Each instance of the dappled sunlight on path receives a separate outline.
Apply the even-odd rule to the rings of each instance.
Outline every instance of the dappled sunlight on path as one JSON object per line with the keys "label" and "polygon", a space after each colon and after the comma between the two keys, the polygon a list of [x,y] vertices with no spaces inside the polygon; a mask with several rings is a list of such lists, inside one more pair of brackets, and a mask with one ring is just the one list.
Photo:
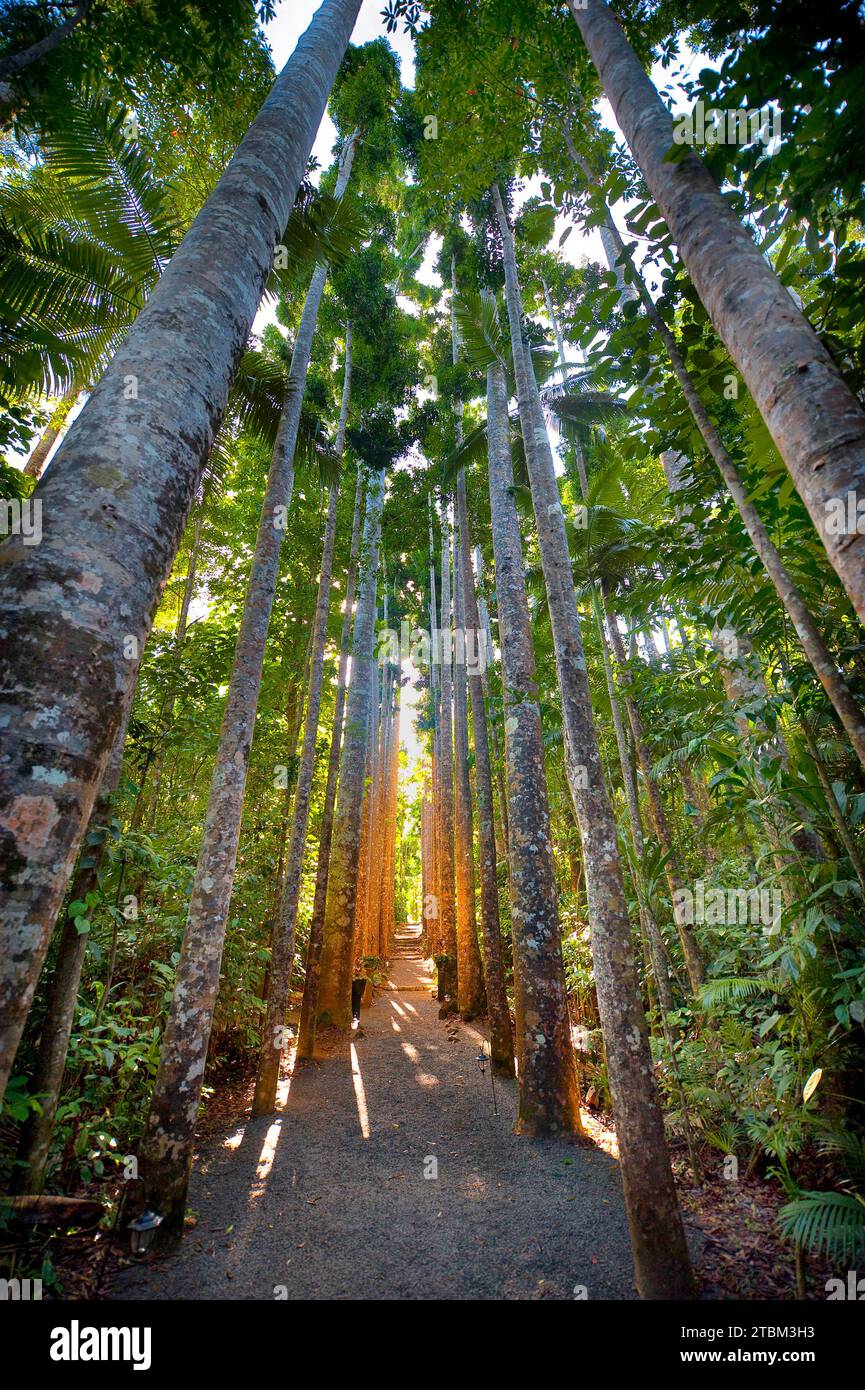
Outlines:
{"label": "dappled sunlight on path", "polygon": [[408,943],[396,943],[386,986],[362,1015],[361,1030],[326,1056],[298,1066],[283,1083],[284,1108],[269,1120],[247,1120],[200,1155],[189,1201],[198,1218],[179,1254],[157,1265],[122,1272],[111,1293],[122,1298],[565,1299],[584,1286],[589,1298],[633,1298],[630,1251],[617,1164],[601,1149],[518,1138],[511,1133],[516,1107],[515,1083],[496,1080],[498,1115],[493,1112],[489,1071],[482,1075],[476,1062],[484,1025],[439,1020],[427,967]]}

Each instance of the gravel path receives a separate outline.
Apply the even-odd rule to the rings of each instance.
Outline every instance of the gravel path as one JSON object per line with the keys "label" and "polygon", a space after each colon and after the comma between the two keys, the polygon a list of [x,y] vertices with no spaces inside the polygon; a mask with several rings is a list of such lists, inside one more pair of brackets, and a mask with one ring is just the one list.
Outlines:
{"label": "gravel path", "polygon": [[477,1063],[481,1033],[475,1026],[440,1019],[419,959],[396,959],[390,981],[362,1017],[362,1032],[344,1053],[298,1067],[282,1111],[270,1120],[242,1121],[222,1139],[203,1148],[192,1184],[189,1203],[199,1219],[177,1256],[120,1272],[113,1283],[110,1297],[124,1299],[572,1299],[579,1284],[590,1298],[634,1298],[631,1256],[617,1163],[599,1148],[514,1137],[511,1131],[516,1111],[515,1083],[496,1081],[498,1115],[493,1113],[489,1068],[483,1077]]}

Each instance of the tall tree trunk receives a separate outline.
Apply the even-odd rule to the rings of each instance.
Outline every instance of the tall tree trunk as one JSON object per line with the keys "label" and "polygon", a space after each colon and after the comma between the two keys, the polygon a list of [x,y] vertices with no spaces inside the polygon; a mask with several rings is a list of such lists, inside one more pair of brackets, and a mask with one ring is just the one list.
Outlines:
{"label": "tall tree trunk", "polygon": [[380,957],[379,927],[384,876],[385,808],[387,785],[387,758],[390,727],[392,691],[392,670],[388,660],[381,666],[381,691],[378,703],[378,719],[373,721],[375,739],[373,754],[369,804],[370,809],[367,871],[364,917],[354,930],[358,947],[370,958]]}
{"label": "tall tree trunk", "polygon": [[253,1116],[271,1113],[275,1105],[282,1055],[288,1049],[284,1039],[284,1026],[288,1006],[295,952],[296,925],[300,894],[323,684],[324,662],[336,528],[338,484],[329,489],[329,502],[314,624],[309,689],[303,744],[296,786],[286,869],[275,927],[269,982],[267,1017],[263,1033],[260,1062],[253,1103]]}
{"label": "tall tree trunk", "polygon": [[349,1031],[351,1024],[351,992],[357,877],[370,701],[374,690],[374,627],[379,547],[384,486],[384,475],[375,472],[369,479],[352,654],[352,672],[347,705],[345,738],[342,751],[325,914],[317,1023]]}
{"label": "tall tree trunk", "polygon": [[42,475],[49,455],[55,443],[62,433],[68,417],[82,389],[79,383],[74,381],[68,390],[54,407],[46,426],[24,467],[23,471],[26,476],[38,478]]}
{"label": "tall tree trunk", "polygon": [[[464,591],[459,573],[461,558],[461,542],[455,504],[453,571],[454,662],[453,667],[455,861],[457,966],[457,1008],[465,1021],[483,1011],[484,1004],[482,969],[478,940],[475,895],[472,800],[469,766],[467,659]],[[456,314],[456,260],[451,258],[451,313],[452,362],[455,367],[459,359],[459,338]],[[455,436],[458,445],[463,440],[462,401],[457,397],[455,401]],[[464,470],[460,469],[457,488],[465,492]]]}
{"label": "tall tree trunk", "polygon": [[343,620],[340,643],[340,655],[327,777],[319,838],[319,847],[313,908],[307,949],[306,972],[298,1040],[297,1058],[313,1057],[315,1037],[315,1020],[318,1002],[324,917],[343,726],[350,640],[351,636],[363,502],[363,471],[358,468]]}
{"label": "tall tree trunk", "polygon": [[426,932],[426,921],[423,914],[423,907],[426,903],[430,888],[432,869],[430,843],[430,815],[429,786],[425,783],[423,790],[421,804],[421,916],[422,932],[421,937],[424,951],[427,947]]}
{"label": "tall tree trunk", "polygon": [[[268,1006],[252,1113],[257,1116],[271,1113],[276,1102],[282,1053],[285,1049],[284,1032],[295,953],[296,926],[309,815],[323,683],[333,557],[335,547],[339,485],[335,482],[330,488],[311,647],[310,672],[304,737],[294,799],[294,805],[286,868],[275,928],[269,981]],[[352,369],[351,325],[346,332],[343,391],[336,443],[338,457],[343,453],[351,391]],[[336,190],[338,198],[344,191],[344,185]]]}
{"label": "tall tree trunk", "polygon": [[396,860],[396,828],[398,784],[399,726],[401,683],[401,667],[397,663],[392,676],[389,720],[386,750],[383,813],[384,840],[382,858],[383,868],[377,954],[381,959],[389,956],[389,943],[395,927],[394,910],[394,895]]}
{"label": "tall tree trunk", "polygon": [[[477,608],[479,623],[479,638],[485,642],[485,659],[481,676],[483,694],[489,709],[491,696],[489,669],[495,658],[488,607],[483,592],[482,576],[483,572],[482,552],[479,546],[474,546],[474,571],[477,578]],[[499,814],[496,821],[497,852],[503,860],[507,860],[508,846],[508,816],[504,769],[496,723],[491,717],[489,722],[490,746],[496,774]]]}
{"label": "tall tree trunk", "polygon": [[[274,879],[274,888],[272,900],[272,915],[269,924],[271,938],[281,896],[293,796],[296,778],[299,742],[308,687],[313,636],[313,628],[310,626],[299,677],[292,689],[285,710],[285,720],[287,732],[286,744],[285,785],[281,808],[278,842],[278,854]],[[269,979],[269,964],[265,974]]]}
{"label": "tall tree trunk", "polygon": [[505,703],[505,752],[508,782],[510,873],[515,989],[517,1064],[519,1090],[517,1132],[535,1136],[573,1135],[581,1133],[578,1084],[565,989],[539,706],[520,536],[513,494],[514,481],[508,429],[507,397],[503,367],[498,362],[488,369],[487,400],[490,503]]}
{"label": "tall tree trunk", "polygon": [[4,57],[0,62],[0,81],[5,83],[10,78],[48,56],[52,52],[83,22],[94,0],[79,0],[71,14],[57,25],[46,35],[23,50]]}
{"label": "tall tree trunk", "polygon": [[453,689],[450,576],[450,532],[447,504],[443,497],[440,514],[441,536],[441,581],[439,639],[438,651],[440,679],[439,758],[438,774],[439,786],[439,934],[444,965],[438,972],[438,997],[456,1001],[458,985],[457,947],[455,909],[453,728]]}
{"label": "tall tree trunk", "polygon": [[[649,293],[639,272],[634,267],[635,287],[649,320],[662,342],[689,409],[738,511],[749,537],[798,636],[805,655],[834,708],[861,765],[865,768],[865,719],[824,641],[817,623],[785,565],[746,489],[738,469],[709,416],[674,337]],[[605,208],[607,235],[617,263],[630,258],[609,210]],[[575,155],[585,173],[587,163]]]}
{"label": "tall tree trunk", "polygon": [[[455,521],[454,576],[454,625],[457,644],[454,667],[455,797],[458,982],[458,1007],[461,1017],[467,1020],[482,1012],[485,1006],[481,957],[478,942],[475,894],[474,845],[471,781],[469,768],[468,697],[466,662],[466,619],[464,582],[462,574],[464,555],[459,516]],[[460,471],[456,486],[465,493],[464,469]]]}
{"label": "tall tree trunk", "polygon": [[192,541],[180,609],[175,630],[175,643],[178,648],[184,643],[187,632],[190,606],[195,589],[202,534],[205,515],[205,499],[201,503],[196,510]]}
{"label": "tall tree trunk", "polygon": [[439,776],[440,752],[440,672],[437,659],[437,639],[438,625],[436,591],[436,575],[432,493],[428,497],[429,572],[429,636],[430,656],[429,673],[431,716],[433,721],[431,771],[431,808],[432,820],[431,843],[432,870],[429,900],[424,905],[424,916],[428,937],[428,955],[434,959],[441,951],[439,903],[440,894],[439,801],[440,797]]}
{"label": "tall tree trunk", "polygon": [[[484,691],[477,664],[469,676],[474,744],[477,806],[481,925],[484,947],[484,974],[489,1019],[491,1066],[501,1075],[514,1076],[514,1044],[505,981],[499,910],[493,788]],[[457,479],[457,510],[460,551],[460,570],[466,625],[475,635],[477,647],[482,639],[471,561],[468,513],[464,470]]]}
{"label": "tall tree trunk", "polygon": [[749,388],[860,620],[865,622],[865,536],[833,534],[833,504],[862,489],[865,478],[865,413],[842,379],[830,355],[750,235],[730,209],[702,161],[692,152],[678,163],[664,161],[673,144],[673,118],[627,40],[621,26],[604,0],[567,0],[619,123],[707,312]]}
{"label": "tall tree trunk", "polygon": [[[367,831],[365,844],[366,862],[361,861],[359,879],[358,906],[359,916],[355,923],[355,960],[358,952],[370,958],[379,957],[379,923],[381,915],[381,896],[384,879],[383,852],[385,830],[384,809],[386,790],[386,754],[389,729],[392,671],[388,645],[386,650],[379,649],[380,680],[374,682],[374,707],[371,720],[372,746],[368,753],[368,793],[365,800],[362,832]],[[386,564],[382,554],[383,588],[382,610],[384,631],[389,632],[389,599],[387,589]]]}
{"label": "tall tree trunk", "polygon": [[[555,647],[566,738],[566,764],[580,826],[589,899],[594,972],[619,1139],[623,1181],[631,1231],[637,1285],[643,1297],[683,1297],[693,1292],[693,1282],[653,1075],[647,1027],[637,975],[619,857],[616,827],[606,789],[593,721],[571,565],[553,461],[529,356],[525,348],[513,240],[498,185],[493,185],[493,196],[503,240],[507,303],[525,449]],[[581,777],[574,761],[578,750],[583,761]],[[570,1070],[575,1070],[568,1032]]]}
{"label": "tall tree trunk", "polygon": [[[643,832],[635,776],[628,750],[611,664],[609,644],[596,584],[593,580],[591,594],[593,612],[600,643],[606,683],[626,802],[635,863],[634,875],[640,906],[641,921],[649,949],[649,955],[663,1016],[673,1008],[673,1001],[666,952],[661,934],[646,891],[642,867],[644,854]],[[544,282],[545,303],[554,331],[564,381],[565,373],[564,341],[556,316],[549,289]],[[572,448],[576,464],[583,504],[588,507],[589,491],[584,457],[579,441],[574,440]]]}
{"label": "tall tree trunk", "polygon": [[542,284],[546,311],[553,329],[559,357],[559,364],[563,383],[567,378],[566,359],[564,340],[559,321],[554,308],[551,292],[547,282],[543,279]]}
{"label": "tall tree trunk", "polygon": [[[46,994],[46,1009],[30,1091],[39,1098],[40,1111],[31,1110],[22,1131],[18,1157],[26,1166],[14,1176],[14,1191],[34,1194],[42,1191],[76,1009],[81,975],[90,936],[86,933],[79,933],[73,919],[68,914],[62,922],[54,971]],[[130,705],[118,732],[91,817],[81,857],[71,884],[69,898],[71,902],[82,900],[97,888],[106,846],[105,823],[111,812],[111,800],[120,782]],[[103,834],[97,843],[86,843],[101,830]]]}
{"label": "tall tree trunk", "polygon": [[[760,659],[749,638],[727,624],[723,630],[718,627],[718,619],[711,634],[711,643],[717,656],[719,669],[727,698],[732,707],[742,746],[753,765],[756,786],[765,788],[765,781],[759,766],[759,757],[754,758],[754,738],[751,727],[754,706],[767,703],[769,696]],[[783,847],[785,833],[776,821],[781,819],[765,798],[761,818],[780,878],[781,888],[788,906],[795,901],[798,893],[787,872],[791,865],[791,856]],[[808,808],[799,803],[805,824],[792,836],[803,852],[818,861],[825,857],[819,837],[808,823],[810,818]],[[674,495],[683,487],[682,474],[685,456],[668,450],[661,458],[669,491]],[[765,722],[758,718],[756,743],[773,744],[786,766],[789,752],[780,729],[770,731]],[[687,508],[676,506],[676,513],[683,519],[686,531],[693,531],[693,526],[687,519]]]}
{"label": "tall tree trunk", "polygon": [[374,950],[368,943],[368,925],[370,917],[370,895],[373,811],[380,702],[378,685],[374,682],[374,697],[371,702],[364,783],[364,793],[359,851],[357,890],[357,911],[354,929],[355,940],[359,945],[364,955],[374,955]]}
{"label": "tall tree trunk", "polygon": [[174,723],[177,687],[179,676],[179,655],[186,637],[189,609],[195,586],[199,551],[204,518],[204,500],[196,508],[192,543],[180,608],[174,635],[174,667],[169,677],[169,682],[161,704],[159,719],[160,732],[158,749],[155,757],[151,798],[144,830],[149,833],[155,824],[159,808],[162,777],[166,755],[166,746],[169,732]]}
{"label": "tall tree trunk", "polygon": [[[150,1206],[167,1214],[159,1231],[160,1245],[171,1245],[181,1234],[195,1125],[216,998],[242,819],[244,793],[269,626],[278,577],[282,534],[294,483],[294,457],[309,360],[328,268],[318,265],[313,273],[292,354],[289,385],[267,483],[218,746],[202,842],[193,885],[177,976],[140,1156]],[[354,138],[346,145],[337,183],[337,197],[341,196],[349,176],[355,147]]]}
{"label": "tall tree trunk", "polygon": [[360,0],[325,0],[226,170],[36,489],[48,519],[40,546],[26,548],[14,534],[4,542],[0,593],[0,691],[15,692],[0,701],[5,753],[0,770],[0,880],[3,896],[0,933],[0,1093],[4,1090],[70,872],[119,725],[133,692],[140,654],[179,543],[201,469],[219,424],[278,243],[291,211],[326,102],[360,7]]}

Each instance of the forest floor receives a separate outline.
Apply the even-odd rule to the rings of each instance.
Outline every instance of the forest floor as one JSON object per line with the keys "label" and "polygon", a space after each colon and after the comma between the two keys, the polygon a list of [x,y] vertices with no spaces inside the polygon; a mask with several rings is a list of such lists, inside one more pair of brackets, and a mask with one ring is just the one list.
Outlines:
{"label": "forest floor", "polygon": [[[238,1057],[219,1065],[201,1121],[190,1200],[193,1213],[181,1252],[165,1261],[116,1269],[119,1242],[85,1230],[36,1242],[28,1262],[38,1268],[45,1254],[53,1261],[61,1296],[71,1299],[325,1299],[572,1299],[579,1284],[590,1298],[632,1299],[631,1262],[611,1116],[583,1108],[588,1145],[518,1139],[511,1133],[517,1106],[515,1083],[496,1080],[497,1114],[493,1108],[489,1069],[482,1076],[477,1063],[485,1025],[440,1019],[427,968],[416,953],[416,939],[397,943],[388,985],[363,1012],[362,1031],[312,1062],[285,1069],[277,1114],[269,1120],[249,1119],[255,1073]],[[790,1300],[795,1297],[792,1251],[781,1239],[776,1216],[785,1198],[778,1182],[759,1174],[732,1183],[723,1178],[723,1154],[703,1149],[704,1184],[694,1187],[683,1144],[677,1143],[671,1153],[702,1299]],[[824,1299],[827,1270],[810,1261],[807,1298]],[[93,1183],[76,1195],[100,1197],[101,1188]]]}
{"label": "forest floor", "polygon": [[495,1079],[498,1114],[494,1113],[489,1067],[482,1076],[477,1060],[482,1034],[475,1025],[441,1019],[420,955],[395,958],[388,983],[362,1015],[361,1032],[323,1058],[297,1066],[282,1085],[283,1108],[269,1120],[240,1119],[226,1134],[208,1136],[201,1146],[189,1199],[197,1220],[178,1254],[153,1264],[128,1267],[114,1276],[108,1296],[119,1299],[574,1299],[576,1286],[584,1286],[588,1299],[634,1299],[630,1246],[617,1163],[599,1142],[585,1146],[515,1137],[516,1083]]}

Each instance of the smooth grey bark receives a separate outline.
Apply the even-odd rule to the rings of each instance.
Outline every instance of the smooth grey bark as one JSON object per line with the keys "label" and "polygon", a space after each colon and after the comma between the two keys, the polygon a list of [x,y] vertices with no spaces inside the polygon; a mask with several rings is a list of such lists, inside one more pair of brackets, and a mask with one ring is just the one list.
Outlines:
{"label": "smooth grey bark", "polygon": [[[271,935],[282,891],[283,873],[298,759],[298,749],[304,714],[312,648],[313,629],[310,627],[299,675],[293,686],[285,708],[285,717],[287,736],[285,743],[286,753],[286,783],[282,800],[278,843],[279,849],[274,878],[272,917],[268,924]],[[283,656],[288,659],[289,653],[287,646]],[[270,967],[265,972],[266,979]]]}
{"label": "smooth grey bark", "polygon": [[566,377],[566,360],[564,340],[558,318],[555,311],[549,286],[547,282],[543,279],[542,284],[546,311],[553,329],[559,356],[559,364],[563,382]]}
{"label": "smooth grey bark", "polygon": [[377,914],[377,948],[375,952],[379,959],[387,958],[390,939],[394,926],[394,886],[398,784],[399,727],[401,688],[401,666],[398,661],[392,669],[391,689],[387,730],[382,824],[383,847],[382,854],[383,871],[379,910]]}
{"label": "smooth grey bark", "polygon": [[327,776],[319,839],[319,846],[313,907],[307,951],[305,980],[298,1037],[298,1058],[310,1058],[314,1053],[315,1027],[319,988],[324,917],[340,755],[344,718],[349,649],[351,635],[363,504],[363,472],[358,468],[349,559],[340,646],[340,654]]}
{"label": "smooth grey bark", "polygon": [[[457,644],[454,668],[455,831],[456,861],[458,983],[457,999],[459,1012],[464,1021],[482,1012],[484,1007],[484,990],[475,898],[474,835],[471,780],[469,768],[468,695],[465,640],[466,626],[465,596],[462,569],[464,561],[459,515],[455,519],[454,570],[454,625]],[[464,469],[460,471],[456,487],[465,493]],[[459,659],[461,635],[463,660]]]}
{"label": "smooth grey bark", "polygon": [[592,598],[602,655],[613,724],[628,814],[629,827],[635,862],[634,877],[640,903],[640,909],[660,1006],[664,1015],[671,1011],[674,1005],[663,939],[647,895],[642,867],[645,847],[636,781],[627,745],[621,711],[610,659],[609,643],[597,594],[593,591]]}
{"label": "smooth grey bark", "polygon": [[0,719],[4,748],[0,776],[0,1093],[5,1087],[52,930],[117,730],[133,692],[141,652],[177,549],[202,467],[225,409],[231,382],[244,347],[330,91],[360,7],[360,0],[324,0],[237,151],[37,487],[45,522],[40,546],[23,546],[21,536],[9,536],[0,547]]}
{"label": "smooth grey bark", "polygon": [[[480,546],[475,546],[473,550],[479,630],[485,643],[486,659],[481,677],[483,694],[489,709],[491,696],[489,669],[495,659],[489,611],[482,585],[483,564]],[[496,822],[497,852],[503,860],[507,862],[508,848],[508,816],[504,769],[496,723],[491,718],[489,722],[490,746],[496,774],[499,812]]]}
{"label": "smooth grey bark", "polygon": [[440,512],[441,546],[441,578],[440,613],[437,654],[439,663],[439,712],[438,767],[439,871],[438,924],[441,957],[445,957],[445,967],[438,970],[438,997],[456,1000],[458,984],[457,946],[455,900],[453,729],[453,695],[450,566],[450,531],[447,503],[443,497]]}
{"label": "smooth grey bark", "polygon": [[[641,718],[632,696],[625,692],[626,708],[636,751],[645,783],[656,834],[667,858],[665,871],[673,901],[677,901],[676,893],[682,886],[682,875],[659,790],[651,775],[651,762],[645,742]],[[638,299],[637,291],[624,280],[620,256],[623,246],[608,208],[602,241],[609,266],[616,275],[622,302]],[[696,993],[704,977],[704,968],[701,954],[695,938],[687,924],[677,923],[685,962],[692,989]],[[643,923],[656,967],[655,972],[659,996],[670,993],[659,976],[661,969],[666,973],[666,961],[656,948],[664,944],[650,909],[641,904]],[[623,681],[629,682],[621,638],[605,598],[610,637],[605,636],[603,623],[599,622],[601,640],[608,664],[607,642],[613,643]],[[563,129],[570,158],[596,183],[585,160],[577,152],[568,128],[565,124]],[[576,443],[575,455],[584,503],[588,501],[588,483],[582,451]],[[666,469],[681,466],[682,456],[669,453],[661,457]],[[627,758],[628,776],[633,781],[631,762]],[[547,311],[553,313],[551,301]],[[560,341],[559,352],[564,352]]]}
{"label": "smooth grey bark", "polygon": [[510,873],[519,1101],[516,1132],[536,1136],[568,1136],[581,1134],[579,1091],[566,997],[539,704],[520,535],[513,495],[514,486],[504,369],[498,361],[487,370],[487,422],[490,503],[505,705],[505,754],[508,784]]}
{"label": "smooth grey bark", "polygon": [[833,505],[865,485],[865,413],[843,380],[833,360],[749,234],[734,215],[702,161],[690,151],[681,162],[664,162],[673,144],[673,118],[627,40],[621,26],[604,0],[567,0],[617,120],[670,231],[681,258],[714,325],[746,383],[860,620],[865,622],[865,538],[857,532],[840,536],[832,530]]}
{"label": "smooth grey bark", "polygon": [[[74,1021],[81,975],[90,938],[88,933],[79,933],[73,919],[68,914],[61,924],[55,966],[46,994],[45,1013],[30,1090],[40,1101],[40,1111],[31,1110],[21,1132],[18,1158],[25,1166],[14,1174],[14,1191],[35,1194],[42,1190]],[[70,901],[84,900],[97,886],[106,845],[104,832],[98,842],[88,846],[91,831],[95,836],[111,813],[111,801],[120,781],[131,704],[119,729],[91,816],[78,867],[71,884]]]}
{"label": "smooth grey bark", "polygon": [[[469,676],[475,760],[481,929],[484,947],[484,974],[490,1030],[491,1066],[501,1075],[514,1076],[514,1042],[506,990],[501,936],[497,872],[497,856],[494,820],[495,815],[485,696],[482,680],[476,664]],[[466,626],[480,638],[481,629],[471,561],[468,511],[464,472],[457,479],[457,510],[460,551],[460,572]]]}
{"label": "smooth grey bark", "polygon": [[336,527],[338,484],[329,489],[329,501],[314,623],[309,691],[303,741],[296,785],[286,867],[275,927],[269,981],[267,1016],[263,1033],[260,1062],[253,1103],[253,1116],[271,1113],[275,1105],[282,1054],[287,1050],[284,1032],[294,962],[296,926],[309,812],[323,683],[324,661]]}
{"label": "smooth grey bark", "polygon": [[[751,541],[796,632],[803,650],[847,734],[861,765],[865,769],[865,718],[848,687],[838,664],[827,647],[816,621],[783,561],[746,489],[738,469],[709,416],[674,337],[651,297],[640,274],[634,269],[637,294],[652,325],[662,342],[689,409],[739,513]],[[607,208],[607,234],[617,264],[628,256],[624,243]],[[585,161],[578,161],[585,172]]]}
{"label": "smooth grey bark", "polygon": [[365,766],[363,807],[362,812],[357,885],[357,901],[358,905],[354,931],[355,940],[361,940],[364,955],[374,954],[367,942],[367,924],[370,913],[370,891],[371,876],[373,807],[376,803],[376,796],[378,765],[378,734],[382,702],[378,681],[374,677],[374,696],[370,703],[370,715]]}
{"label": "smooth grey bark", "polygon": [[[169,728],[173,724],[176,704],[178,669],[176,666],[161,704],[160,715],[161,737],[155,759],[150,802],[144,829],[149,833],[155,823],[159,807],[161,785],[166,753],[166,742]],[[188,615],[196,580],[199,551],[204,520],[204,499],[196,507],[192,542],[187,570],[173,642],[176,661],[185,639],[188,623]]]}
{"label": "smooth grey bark", "polygon": [[[355,960],[359,950],[368,957],[377,957],[379,953],[379,923],[384,876],[383,852],[387,754],[391,712],[393,673],[388,651],[380,648],[378,654],[381,677],[374,682],[374,706],[371,718],[371,742],[367,756],[366,796],[364,803],[361,843],[362,851],[358,880],[358,912],[354,928]],[[382,554],[382,614],[384,632],[389,630],[389,601],[385,558]]]}
{"label": "smooth grey bark", "polygon": [[[472,798],[469,765],[467,660],[465,603],[462,581],[459,573],[462,551],[455,498],[453,546],[453,597],[454,659],[452,671],[454,755],[454,812],[457,968],[457,1005],[460,1015],[466,1020],[481,1012],[484,1006],[482,966],[478,941],[474,867]],[[455,367],[459,359],[459,336],[456,315],[456,260],[451,258],[451,315],[452,361]],[[455,439],[459,445],[463,440],[462,400],[455,398]],[[461,468],[456,484],[465,499],[465,476]]]}
{"label": "smooth grey bark", "polygon": [[429,569],[429,609],[430,667],[429,672],[431,711],[433,721],[432,742],[432,767],[431,771],[432,791],[431,809],[432,821],[432,871],[430,879],[430,898],[424,902],[424,919],[427,936],[427,952],[433,958],[441,952],[441,941],[439,907],[440,882],[439,825],[439,801],[440,795],[439,774],[440,752],[440,686],[438,665],[435,652],[438,627],[436,587],[435,548],[433,528],[433,502],[431,492],[428,497]]}
{"label": "smooth grey bark", "polygon": [[175,632],[175,644],[180,647],[185,640],[187,631],[190,605],[195,588],[205,513],[205,503],[204,498],[196,510],[186,578]]}
{"label": "smooth grey bark", "polygon": [[[339,484],[330,487],[311,646],[310,673],[304,734],[295,792],[286,866],[274,932],[269,981],[267,1016],[263,1034],[259,1069],[253,1102],[253,1115],[269,1114],[275,1105],[282,1054],[286,1049],[284,1031],[295,953],[296,928],[322,695],[333,560],[336,536]],[[352,367],[351,325],[346,332],[343,390],[336,443],[337,456],[342,456],[351,391]]]}
{"label": "smooth grey bark", "polygon": [[325,913],[317,1026],[330,1025],[347,1032],[351,1025],[351,989],[355,919],[357,906],[356,892],[370,704],[373,696],[375,667],[374,634],[378,561],[384,488],[383,474],[375,472],[369,478],[359,574],[358,599],[353,635],[351,680],[348,697]]}
{"label": "smooth grey bark", "polygon": [[[385,878],[384,852],[388,757],[393,693],[393,671],[389,661],[383,661],[382,666],[378,722],[374,724],[376,735],[373,751],[373,772],[369,801],[368,862],[365,898],[359,898],[359,906],[363,911],[355,925],[355,941],[369,958],[379,956],[379,925]],[[384,613],[387,628],[387,602],[385,596]]]}
{"label": "smooth grey bark", "polygon": [[82,389],[78,382],[74,382],[55,406],[44,430],[26,462],[23,471],[26,476],[38,478],[42,475],[49,455],[55,443],[62,433],[68,417],[80,394]]}
{"label": "smooth grey bark", "polygon": [[643,1297],[684,1297],[693,1292],[693,1278],[678,1205],[655,1082],[647,1026],[636,969],[614,818],[607,792],[594,725],[570,557],[552,455],[530,358],[523,339],[522,312],[512,235],[498,185],[493,185],[493,199],[503,240],[507,306],[523,436],[552,629],[562,704],[567,772],[581,834],[589,907],[594,973],[616,1121],[637,1284]]}

